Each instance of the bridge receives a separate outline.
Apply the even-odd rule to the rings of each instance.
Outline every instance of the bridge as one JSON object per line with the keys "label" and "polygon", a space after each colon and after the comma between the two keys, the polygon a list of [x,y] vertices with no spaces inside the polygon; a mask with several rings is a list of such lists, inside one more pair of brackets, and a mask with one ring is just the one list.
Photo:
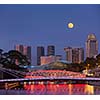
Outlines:
{"label": "bridge", "polygon": [[49,80],[47,81],[58,80],[67,80],[65,81],[70,80],[83,81],[100,81],[100,78],[78,78],[64,77],[43,77],[39,78],[27,78],[13,79],[6,79],[0,80],[0,82],[16,82],[29,81],[46,81]]}
{"label": "bridge", "polygon": [[86,77],[86,75],[78,72],[75,72],[63,70],[40,70],[36,71],[33,71],[26,74],[26,78],[30,78],[39,77],[77,77],[81,78],[82,77]]}
{"label": "bridge", "polygon": [[[39,70],[26,73],[27,72],[18,71],[10,69],[8,69],[0,67],[0,71],[7,73],[15,77],[17,79],[4,79],[0,80],[0,82],[16,82],[31,81],[46,81],[61,80],[66,80],[64,81],[70,80],[75,81],[73,80],[78,81],[100,81],[100,78],[91,78],[85,77],[87,76],[83,74],[78,72],[74,72],[62,70]],[[24,78],[20,78],[23,76],[27,76]]]}
{"label": "bridge", "polygon": [[8,74],[16,78],[20,78],[26,75],[26,72],[19,71],[11,69],[7,69],[7,68],[0,67],[0,71],[4,73]]}

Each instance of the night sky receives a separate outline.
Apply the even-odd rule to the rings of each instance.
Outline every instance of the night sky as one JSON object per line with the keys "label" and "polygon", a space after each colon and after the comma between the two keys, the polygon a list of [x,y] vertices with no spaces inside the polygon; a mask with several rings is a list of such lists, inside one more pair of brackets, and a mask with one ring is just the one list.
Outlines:
{"label": "night sky", "polygon": [[[37,46],[44,46],[46,51],[47,51],[47,46],[50,45],[55,45],[56,49],[56,54],[62,54],[64,59],[65,57],[64,47],[70,46],[75,47],[84,47],[85,49],[85,42],[89,33],[94,33],[96,36],[99,42],[100,42],[100,5],[73,5],[75,4],[67,5],[41,5],[37,4],[39,5],[0,5],[0,48],[5,50],[6,51],[13,49],[15,44],[20,44],[32,46],[32,50],[33,64],[37,63],[36,62],[36,52]],[[71,22],[75,24],[75,27],[71,29],[68,28],[67,25],[70,21]]]}

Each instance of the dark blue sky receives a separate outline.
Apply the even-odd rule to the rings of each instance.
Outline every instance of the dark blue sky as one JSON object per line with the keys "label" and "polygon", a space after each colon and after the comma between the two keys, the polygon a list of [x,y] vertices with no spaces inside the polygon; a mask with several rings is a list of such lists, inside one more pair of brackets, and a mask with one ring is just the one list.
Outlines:
{"label": "dark blue sky", "polygon": [[[45,46],[45,50],[47,50],[47,45],[55,45],[56,47],[56,54],[60,54],[64,56],[65,53],[64,52],[63,48],[68,46],[81,47],[85,47],[85,42],[88,34],[91,33],[95,33],[96,37],[100,43],[100,5],[73,5],[75,4],[67,5],[41,5],[37,4],[39,5],[0,5],[0,48],[4,49],[6,51],[13,49],[15,44],[19,44],[28,45],[32,46],[32,52],[33,62],[37,61],[36,60],[36,47],[39,46]],[[75,27],[72,29],[68,29],[67,27],[67,23],[70,22],[71,22],[75,24]]]}

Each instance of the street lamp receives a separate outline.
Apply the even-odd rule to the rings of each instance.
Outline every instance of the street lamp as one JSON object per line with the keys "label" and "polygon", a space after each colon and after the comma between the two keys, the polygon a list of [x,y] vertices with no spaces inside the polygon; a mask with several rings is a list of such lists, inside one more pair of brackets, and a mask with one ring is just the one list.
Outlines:
{"label": "street lamp", "polygon": [[87,71],[89,68],[90,64],[87,64]]}

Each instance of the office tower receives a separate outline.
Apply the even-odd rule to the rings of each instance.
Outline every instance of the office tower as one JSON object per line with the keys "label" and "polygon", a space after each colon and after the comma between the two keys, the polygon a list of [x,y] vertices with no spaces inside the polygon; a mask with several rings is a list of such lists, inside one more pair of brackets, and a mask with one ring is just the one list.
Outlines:
{"label": "office tower", "polygon": [[66,53],[66,60],[70,62],[72,62],[72,47],[66,47],[68,48],[64,48],[64,50]]}
{"label": "office tower", "polygon": [[55,46],[51,45],[50,44],[47,48],[47,56],[52,56],[50,55],[54,56],[55,54]]}
{"label": "office tower", "polygon": [[27,56],[28,59],[31,63],[31,47],[29,46],[24,46],[23,49],[23,54]]}
{"label": "office tower", "polygon": [[79,48],[79,63],[82,62],[84,62],[84,49],[83,48]]}
{"label": "office tower", "polygon": [[14,49],[18,51],[23,54],[23,45],[15,45]]}
{"label": "office tower", "polygon": [[72,62],[75,63],[80,63],[84,61],[84,49],[82,48],[73,48],[72,51]]}
{"label": "office tower", "polygon": [[77,48],[67,47],[69,48],[64,48],[64,49],[66,53],[66,60],[73,63],[80,63],[84,61],[84,49],[82,48]]}
{"label": "office tower", "polygon": [[15,45],[15,50],[19,51],[21,53],[27,57],[30,62],[31,62],[31,46],[18,45]]}
{"label": "office tower", "polygon": [[93,34],[89,34],[86,42],[86,57],[90,57],[89,58],[96,56],[98,53],[98,42],[95,35]]}
{"label": "office tower", "polygon": [[40,57],[45,55],[44,52],[44,47],[40,46],[38,47],[37,48],[37,65],[41,65],[41,61]]}

